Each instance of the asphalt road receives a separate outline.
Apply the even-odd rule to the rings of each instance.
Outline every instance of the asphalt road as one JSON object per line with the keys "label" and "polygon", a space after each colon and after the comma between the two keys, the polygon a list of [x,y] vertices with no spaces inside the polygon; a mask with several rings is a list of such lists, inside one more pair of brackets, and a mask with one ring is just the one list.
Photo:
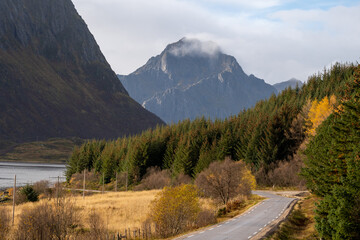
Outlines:
{"label": "asphalt road", "polygon": [[246,240],[250,239],[260,232],[264,228],[270,224],[282,215],[284,211],[294,199],[280,196],[266,192],[260,191],[255,191],[252,193],[266,197],[267,199],[240,215],[225,222],[220,223],[199,231],[177,238],[178,239],[201,240],[220,240],[231,239]]}

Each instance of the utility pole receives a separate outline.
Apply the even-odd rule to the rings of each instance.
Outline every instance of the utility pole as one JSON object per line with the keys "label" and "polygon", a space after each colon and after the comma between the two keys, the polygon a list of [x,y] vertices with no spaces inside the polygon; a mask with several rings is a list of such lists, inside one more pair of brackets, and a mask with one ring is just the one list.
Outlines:
{"label": "utility pole", "polygon": [[59,205],[59,175],[58,177],[57,184],[56,193],[57,201],[57,205]]}
{"label": "utility pole", "polygon": [[13,212],[12,221],[12,225],[14,225],[15,213],[15,206],[16,190],[16,173],[14,177],[14,181],[13,196]]}
{"label": "utility pole", "polygon": [[85,197],[85,184],[86,180],[85,169],[84,170],[84,174],[83,187],[83,200]]}

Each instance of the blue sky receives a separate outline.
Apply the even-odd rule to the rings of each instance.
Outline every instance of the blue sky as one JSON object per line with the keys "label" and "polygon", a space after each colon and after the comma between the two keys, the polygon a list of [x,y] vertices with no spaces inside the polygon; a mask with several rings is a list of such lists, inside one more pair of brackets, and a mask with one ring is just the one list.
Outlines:
{"label": "blue sky", "polygon": [[294,77],[304,81],[311,75],[316,73],[336,62],[360,62],[360,1],[345,0],[341,1],[315,1],[305,0],[301,1],[283,0],[150,0],[73,0],[75,6],[88,25],[105,56],[114,70],[120,74],[129,74],[144,64],[149,58],[158,54],[170,43],[177,41],[183,37],[196,38],[217,43],[224,53],[234,56],[247,74],[253,74],[271,84],[289,79]]}

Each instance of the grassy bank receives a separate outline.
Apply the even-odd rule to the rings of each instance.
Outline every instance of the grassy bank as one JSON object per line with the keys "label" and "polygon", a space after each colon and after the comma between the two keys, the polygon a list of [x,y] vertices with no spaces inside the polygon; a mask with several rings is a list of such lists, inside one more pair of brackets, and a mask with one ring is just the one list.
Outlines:
{"label": "grassy bank", "polygon": [[318,200],[312,195],[310,195],[298,201],[293,210],[289,216],[286,221],[281,224],[279,229],[271,236],[266,239],[271,240],[284,240],[289,239],[304,240],[319,239],[315,227],[314,213],[315,207],[315,202]]}

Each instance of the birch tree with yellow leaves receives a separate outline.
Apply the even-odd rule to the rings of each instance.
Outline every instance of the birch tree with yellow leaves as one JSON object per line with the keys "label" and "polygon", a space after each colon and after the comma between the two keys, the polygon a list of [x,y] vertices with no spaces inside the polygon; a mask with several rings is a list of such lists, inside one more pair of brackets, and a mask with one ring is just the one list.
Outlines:
{"label": "birch tree with yellow leaves", "polygon": [[336,104],[336,98],[333,94],[329,99],[326,95],[321,101],[314,100],[311,104],[311,107],[308,114],[307,122],[306,127],[307,125],[307,134],[313,136],[316,134],[316,130],[319,125],[333,112]]}

